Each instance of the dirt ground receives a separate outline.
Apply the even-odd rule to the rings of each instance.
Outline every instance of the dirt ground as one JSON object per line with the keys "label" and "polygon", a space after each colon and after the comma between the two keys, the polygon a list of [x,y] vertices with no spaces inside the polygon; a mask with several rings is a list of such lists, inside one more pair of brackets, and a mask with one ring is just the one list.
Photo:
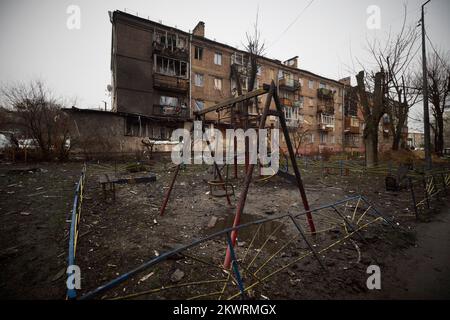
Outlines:
{"label": "dirt ground", "polygon": [[[311,208],[315,208],[358,194],[364,195],[377,210],[397,221],[396,229],[379,221],[371,208],[355,200],[337,206],[357,227],[371,224],[352,236],[332,208],[322,210],[313,215],[318,233],[315,237],[308,233],[308,225],[304,216],[296,218],[326,269],[322,269],[290,219],[284,218],[242,229],[239,233],[236,251],[245,287],[252,287],[246,292],[247,298],[264,299],[342,299],[407,298],[407,292],[417,292],[420,299],[420,280],[405,280],[405,274],[414,273],[409,263],[428,265],[421,250],[423,238],[438,228],[443,235],[448,234],[450,226],[441,220],[448,210],[449,199],[442,199],[435,211],[445,208],[443,213],[430,216],[427,223],[415,221],[409,192],[385,192],[384,176],[353,174],[341,177],[337,174],[322,175],[317,169],[302,169],[303,179]],[[88,292],[166,251],[191,242],[231,226],[237,199],[242,186],[243,168],[239,171],[239,180],[230,179],[236,190],[236,197],[231,198],[232,206],[228,206],[224,197],[213,197],[207,181],[214,179],[210,166],[189,166],[180,171],[164,216],[158,216],[160,207],[174,170],[168,161],[152,161],[147,168],[156,175],[156,182],[117,185],[115,201],[109,197],[105,201],[98,179],[106,173],[138,177],[146,174],[125,172],[126,162],[92,162],[87,165],[87,182],[83,204],[76,260],[82,271],[81,295]],[[75,184],[81,172],[82,163],[41,163],[34,165],[0,164],[0,264],[2,271],[0,278],[0,299],[65,299],[65,270],[67,262],[69,215],[73,200]],[[235,282],[221,268],[227,246],[223,235],[190,249],[134,276],[126,282],[95,298],[186,299],[236,298],[239,291]],[[286,213],[296,214],[304,211],[298,190],[291,182],[277,176],[252,183],[241,223],[279,216]],[[383,290],[367,290],[367,267],[372,264],[381,266]],[[440,257],[448,246],[444,241],[441,249],[429,253]],[[449,275],[435,270],[429,277],[445,277]],[[213,227],[207,226],[218,218]]]}

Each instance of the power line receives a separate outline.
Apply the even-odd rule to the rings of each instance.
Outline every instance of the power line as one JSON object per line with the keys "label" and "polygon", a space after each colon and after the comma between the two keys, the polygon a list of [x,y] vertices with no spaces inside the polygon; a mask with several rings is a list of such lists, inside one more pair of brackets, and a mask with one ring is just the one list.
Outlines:
{"label": "power line", "polygon": [[433,45],[433,44],[429,36],[428,37],[428,32],[425,32],[425,35],[427,39],[430,44],[431,47],[436,55],[443,65],[444,66],[448,65],[447,64],[440,56],[439,54]]}
{"label": "power line", "polygon": [[271,46],[273,45],[280,40],[285,33],[297,22],[302,15],[312,4],[315,0],[310,0],[309,2],[296,17],[286,28],[277,38],[277,39],[272,42],[271,45]]}

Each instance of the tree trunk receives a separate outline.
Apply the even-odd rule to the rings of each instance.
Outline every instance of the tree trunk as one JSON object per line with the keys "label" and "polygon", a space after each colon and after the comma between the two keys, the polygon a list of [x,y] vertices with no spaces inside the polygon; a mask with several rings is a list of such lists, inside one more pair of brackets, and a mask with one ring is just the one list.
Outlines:
{"label": "tree trunk", "polygon": [[435,143],[436,143],[435,149],[437,154],[441,156],[443,155],[444,143],[444,123],[443,116],[442,114],[438,114],[436,119],[437,121],[437,125],[436,123],[437,128],[436,139]]}
{"label": "tree trunk", "polygon": [[399,149],[400,141],[401,140],[397,138],[397,135],[394,135],[393,140],[392,150],[394,151],[398,151]]}
{"label": "tree trunk", "polygon": [[365,150],[366,160],[366,167],[374,167],[378,162],[378,136],[377,132],[373,132],[372,130],[366,133],[364,137]]}
{"label": "tree trunk", "polygon": [[397,129],[393,136],[393,141],[392,150],[397,151],[400,149],[401,136],[402,134],[401,130],[398,130],[398,127]]}

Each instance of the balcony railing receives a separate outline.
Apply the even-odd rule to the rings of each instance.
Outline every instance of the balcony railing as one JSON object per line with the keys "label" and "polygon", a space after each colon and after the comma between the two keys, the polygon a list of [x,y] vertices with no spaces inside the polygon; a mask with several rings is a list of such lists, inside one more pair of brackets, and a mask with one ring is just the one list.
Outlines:
{"label": "balcony railing", "polygon": [[296,90],[300,89],[300,84],[298,80],[295,80],[291,78],[282,78],[280,79],[279,80],[279,85],[280,89],[285,90],[294,91],[298,91]]}
{"label": "balcony railing", "polygon": [[321,114],[318,119],[318,129],[321,130],[328,131],[332,131],[334,130],[335,122],[335,117],[330,115]]}
{"label": "balcony railing", "polygon": [[287,127],[294,128],[298,128],[302,122],[302,120],[296,119],[286,119],[286,123]]}
{"label": "balcony railing", "polygon": [[318,98],[323,99],[333,99],[334,97],[334,92],[332,90],[325,88],[318,88],[317,90],[317,94]]}
{"label": "balcony railing", "polygon": [[181,78],[177,77],[155,73],[153,75],[153,85],[155,88],[172,91],[179,92],[187,92],[189,88],[189,81],[186,79]]}
{"label": "balcony railing", "polygon": [[188,107],[174,106],[154,105],[153,108],[153,115],[158,116],[169,117],[186,119],[190,117],[190,111]]}

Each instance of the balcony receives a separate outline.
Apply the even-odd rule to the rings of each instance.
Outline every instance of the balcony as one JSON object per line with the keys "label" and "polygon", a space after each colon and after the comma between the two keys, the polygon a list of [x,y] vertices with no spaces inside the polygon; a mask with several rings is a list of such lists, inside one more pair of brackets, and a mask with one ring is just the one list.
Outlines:
{"label": "balcony", "polygon": [[279,80],[279,87],[281,90],[285,90],[294,92],[300,89],[300,84],[298,80],[295,80],[291,78],[282,78],[280,79]]}
{"label": "balcony", "polygon": [[177,118],[184,119],[188,119],[190,116],[190,111],[188,107],[175,106],[153,105],[153,115],[158,116]]}
{"label": "balcony", "polygon": [[317,91],[317,95],[319,99],[328,100],[333,100],[334,98],[334,93],[332,90],[324,88],[318,88]]}
{"label": "balcony", "polygon": [[179,46],[168,46],[165,44],[155,41],[153,43],[153,52],[157,54],[169,57],[187,61],[189,60],[189,53],[187,48]]}
{"label": "balcony", "polygon": [[332,105],[319,105],[321,106],[317,106],[317,113],[332,114],[330,115],[334,114],[334,106]]}
{"label": "balcony", "polygon": [[299,128],[302,122],[302,120],[294,119],[286,119],[286,124],[288,128]]}
{"label": "balcony", "polygon": [[330,115],[320,114],[320,116],[318,118],[318,130],[325,131],[333,131],[334,129],[335,124],[335,120],[334,116]]}
{"label": "balcony", "polygon": [[160,74],[154,73],[153,76],[153,87],[157,89],[183,93],[188,91],[189,87],[189,82],[187,79],[179,78],[179,77]]}
{"label": "balcony", "polygon": [[345,116],[345,131],[346,133],[359,134],[360,132],[359,119],[356,117],[351,117],[347,116],[346,118]]}

